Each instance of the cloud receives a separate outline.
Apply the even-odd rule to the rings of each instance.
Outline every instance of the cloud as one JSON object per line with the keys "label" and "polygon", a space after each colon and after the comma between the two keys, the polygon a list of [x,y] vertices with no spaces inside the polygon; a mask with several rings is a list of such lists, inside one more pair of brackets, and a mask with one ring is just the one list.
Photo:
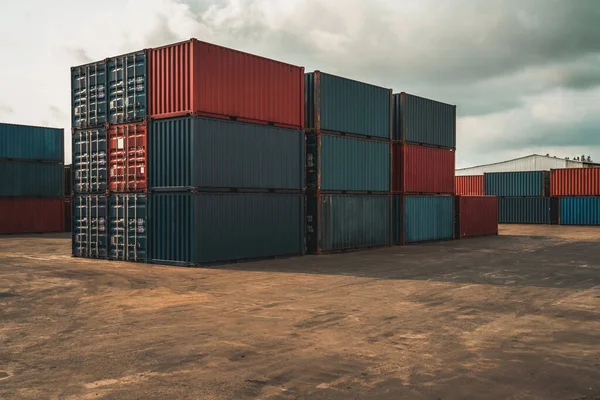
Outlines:
{"label": "cloud", "polygon": [[11,106],[3,104],[0,104],[0,114],[6,114],[4,115],[12,114],[14,113],[14,109]]}

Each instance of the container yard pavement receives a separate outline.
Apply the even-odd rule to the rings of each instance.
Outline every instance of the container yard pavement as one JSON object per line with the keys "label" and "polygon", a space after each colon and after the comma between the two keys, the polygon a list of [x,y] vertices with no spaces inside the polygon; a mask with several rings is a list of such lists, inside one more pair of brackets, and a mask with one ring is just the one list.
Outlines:
{"label": "container yard pavement", "polygon": [[502,226],[501,236],[324,256],[312,256],[208,268],[190,269],[70,258],[70,237],[57,235],[0,236],[0,399],[417,399],[600,399],[600,228],[552,226]]}

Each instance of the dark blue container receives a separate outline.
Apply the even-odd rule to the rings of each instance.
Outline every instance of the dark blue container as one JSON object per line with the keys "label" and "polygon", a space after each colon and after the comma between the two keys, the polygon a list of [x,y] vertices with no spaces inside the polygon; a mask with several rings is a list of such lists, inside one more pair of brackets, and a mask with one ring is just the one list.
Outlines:
{"label": "dark blue container", "polygon": [[394,230],[394,240],[395,244],[401,244],[445,240],[451,240],[454,236],[454,196],[418,195],[406,195],[402,196],[394,196],[393,200],[394,206],[393,205],[394,216],[393,220]]}
{"label": "dark blue container", "polygon": [[498,201],[499,211],[499,224],[551,224],[551,199],[548,197],[500,197]]}
{"label": "dark blue container", "polygon": [[146,50],[110,58],[107,63],[108,75],[107,81],[108,93],[108,107],[109,123],[114,124],[142,121],[147,115],[147,98],[148,90],[147,59]]}
{"label": "dark blue container", "polygon": [[82,129],[101,126],[107,122],[108,107],[107,82],[107,64],[105,60],[71,68],[71,93],[72,115],[72,127],[76,129]]}
{"label": "dark blue container", "polygon": [[109,201],[109,225],[110,245],[108,257],[110,259],[137,262],[145,262],[149,259],[148,252],[149,239],[148,234],[148,198],[146,194],[111,194]]}
{"label": "dark blue container", "polygon": [[103,193],[107,191],[107,135],[105,127],[82,130],[75,130],[72,135],[72,156],[73,180],[74,192],[79,193]]}
{"label": "dark blue container", "polygon": [[109,233],[108,224],[108,198],[104,195],[75,195],[73,199],[72,236],[72,252],[74,257],[99,258],[107,258],[108,252]]}
{"label": "dark blue container", "polygon": [[35,160],[62,163],[64,152],[64,129],[50,128],[20,125],[0,123],[0,159]]}
{"label": "dark blue container", "polygon": [[4,161],[0,160],[0,197],[36,197],[59,198],[63,196],[63,167],[62,163],[54,163],[27,161]]}
{"label": "dark blue container", "polygon": [[489,195],[503,197],[542,197],[549,196],[550,192],[550,171],[525,171],[523,172],[510,172],[484,173],[484,185],[485,195]]}
{"label": "dark blue container", "polygon": [[600,197],[566,197],[560,198],[560,225],[600,225]]}

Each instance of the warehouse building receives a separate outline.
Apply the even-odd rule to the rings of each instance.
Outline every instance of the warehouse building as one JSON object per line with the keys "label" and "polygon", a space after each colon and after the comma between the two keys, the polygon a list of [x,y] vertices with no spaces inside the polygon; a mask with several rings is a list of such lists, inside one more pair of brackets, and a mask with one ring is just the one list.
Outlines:
{"label": "warehouse building", "polygon": [[552,169],[575,168],[600,167],[600,164],[595,163],[571,160],[545,155],[532,154],[532,155],[505,161],[466,168],[456,169],[456,176],[484,175],[484,173],[499,172],[526,171],[543,171]]}

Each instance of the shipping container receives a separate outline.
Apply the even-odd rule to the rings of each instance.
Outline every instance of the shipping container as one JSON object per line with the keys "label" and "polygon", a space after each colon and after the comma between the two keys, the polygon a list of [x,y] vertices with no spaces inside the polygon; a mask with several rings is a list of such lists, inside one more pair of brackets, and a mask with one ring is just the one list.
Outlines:
{"label": "shipping container", "polygon": [[494,196],[456,196],[455,201],[455,238],[460,238],[487,235],[498,235],[498,198]]}
{"label": "shipping container", "polygon": [[148,197],[144,194],[111,194],[109,201],[109,233],[110,243],[108,259],[138,262],[145,262],[149,259],[148,250],[149,241],[148,232]]}
{"label": "shipping container", "polygon": [[390,192],[391,186],[391,142],[376,141],[333,135],[318,135],[306,134],[306,141],[307,158],[306,162],[307,174],[307,188],[317,191],[335,191]]}
{"label": "shipping container", "polygon": [[329,194],[312,194],[307,196],[306,227],[306,239],[308,252],[312,254],[319,254],[323,252],[330,252],[391,245],[391,195],[351,195]]}
{"label": "shipping container", "polygon": [[452,149],[456,149],[456,106],[409,94],[403,92],[393,95],[393,139],[399,142],[433,146]]}
{"label": "shipping container", "polygon": [[[110,125],[108,131],[108,182],[109,190],[115,192],[130,192],[145,191],[147,188],[147,126],[146,122],[117,125]],[[174,153],[170,156],[178,157],[180,153]]]}
{"label": "shipping container", "polygon": [[454,236],[454,196],[420,195],[400,195],[398,196],[393,196],[393,214],[394,244],[401,244],[445,240],[451,240]]}
{"label": "shipping container", "polygon": [[304,187],[304,135],[302,131],[269,126],[199,117],[185,117],[180,118],[152,121],[149,137],[149,171],[150,187],[155,190],[165,189],[174,190],[196,188],[232,188],[249,189],[254,188],[301,191]]}
{"label": "shipping container", "polygon": [[377,139],[391,140],[391,89],[384,88],[316,71],[305,75],[305,85],[306,113],[305,122],[307,131],[337,133],[344,133],[371,137]]}
{"label": "shipping container", "polygon": [[560,198],[560,225],[600,225],[600,197],[594,196],[589,196],[585,197],[564,197]]}
{"label": "shipping container", "polygon": [[503,197],[544,197],[549,195],[550,189],[550,175],[549,171],[524,171],[522,172],[508,172],[488,173],[484,174],[484,179],[485,195],[489,195]]}
{"label": "shipping container", "polygon": [[65,165],[63,168],[63,195],[65,196],[69,196],[72,194],[73,190],[73,172],[72,165]]}
{"label": "shipping container", "polygon": [[62,198],[0,198],[0,234],[46,233],[63,231],[64,217],[63,211],[64,203]]}
{"label": "shipping container", "polygon": [[415,145],[401,144],[394,144],[393,166],[393,189],[395,193],[454,194],[455,151],[451,150],[428,147]]}
{"label": "shipping container", "polygon": [[102,126],[107,122],[108,103],[107,98],[107,62],[105,60],[71,68],[71,93],[72,115],[72,127],[76,129],[83,129]]}
{"label": "shipping container", "polygon": [[550,200],[550,223],[554,225],[558,225],[560,222],[560,198],[558,197],[551,197]]}
{"label": "shipping container", "polygon": [[150,205],[151,258],[154,263],[173,265],[193,265],[219,263],[236,260],[263,258],[281,256],[301,255],[304,251],[304,196],[300,194],[260,193],[222,193],[161,192],[152,194]]}
{"label": "shipping container", "polygon": [[107,81],[108,93],[108,112],[110,124],[120,124],[139,121],[143,120],[147,115],[147,97],[148,93],[147,82],[147,61],[146,50],[110,58],[107,63],[108,75]]}
{"label": "shipping container", "polygon": [[77,195],[73,197],[73,208],[72,253],[75,257],[98,258],[107,258],[108,252],[108,235],[109,231],[108,226],[108,197],[105,195],[87,195]]}
{"label": "shipping container", "polygon": [[63,167],[62,163],[54,163],[23,161],[4,161],[0,160],[0,197],[44,197],[63,198],[63,188],[62,184],[63,176]]}
{"label": "shipping container", "polygon": [[28,160],[45,161],[62,163],[64,156],[64,129],[29,126],[0,123],[0,159]]}
{"label": "shipping container", "polygon": [[150,50],[148,56],[151,95],[149,103],[149,108],[152,118],[167,118],[183,116],[194,113],[212,117],[242,119],[251,122],[263,122],[296,129],[304,129],[304,68],[291,65],[212,44],[192,39],[188,41]]}
{"label": "shipping container", "polygon": [[73,176],[74,192],[79,193],[103,193],[107,191],[107,140],[106,127],[101,128],[80,130],[74,130],[72,137],[72,150]]}
{"label": "shipping container", "polygon": [[457,195],[464,196],[485,196],[484,183],[484,175],[472,175],[470,176],[455,176],[455,190]]}
{"label": "shipping container", "polygon": [[549,197],[500,197],[498,202],[499,212],[499,224],[551,224],[551,202]]}
{"label": "shipping container", "polygon": [[72,222],[73,204],[73,200],[72,196],[66,196],[64,199],[64,232],[71,232],[72,230]]}
{"label": "shipping container", "polygon": [[550,173],[551,177],[550,192],[550,196],[600,196],[600,168],[579,168],[575,169],[553,169]]}

